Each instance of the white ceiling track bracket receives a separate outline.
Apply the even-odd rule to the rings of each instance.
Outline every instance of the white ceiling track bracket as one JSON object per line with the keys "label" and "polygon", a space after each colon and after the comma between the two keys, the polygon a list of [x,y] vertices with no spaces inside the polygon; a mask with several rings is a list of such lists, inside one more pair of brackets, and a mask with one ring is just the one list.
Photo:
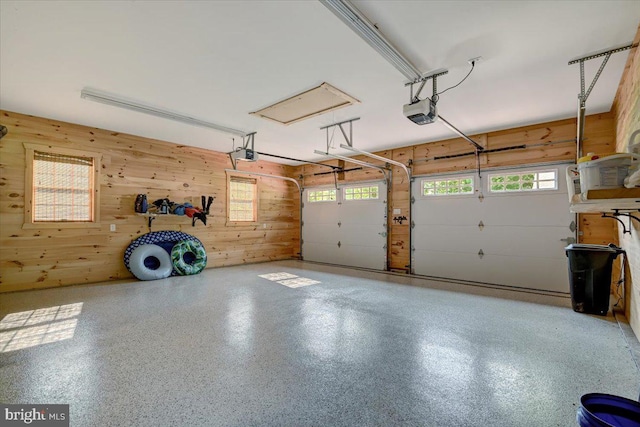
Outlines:
{"label": "white ceiling track bracket", "polygon": [[[628,50],[636,47],[639,45],[631,43],[623,46],[613,48],[603,51],[591,54],[569,61],[567,65],[572,65],[578,63],[580,67],[580,92],[578,96],[577,138],[577,158],[582,157],[582,145],[584,137],[584,123],[586,112],[586,102],[590,94],[607,63],[612,54]],[[585,92],[585,83],[584,62],[592,59],[603,57],[604,58],[588,89]]]}
{"label": "white ceiling track bracket", "polygon": [[378,170],[382,173],[386,180],[387,178],[386,172],[387,168],[359,160],[339,155],[327,152],[323,152],[318,150],[314,150],[314,153],[320,155],[327,156],[332,158],[341,160],[361,166]]}
{"label": "white ceiling track bracket", "polygon": [[403,169],[407,176],[409,183],[411,180],[411,173],[408,167],[404,164],[400,162],[393,160],[362,150],[347,145],[341,144],[340,147],[347,150],[384,162],[393,165],[397,166]]}
{"label": "white ceiling track bracket", "polygon": [[[319,128],[322,130],[326,130],[326,134],[327,152],[329,151],[330,146],[329,129],[337,126],[341,131],[348,145],[348,146],[352,146],[353,142],[353,138],[352,123],[356,121],[361,119],[358,117],[329,125]],[[345,131],[342,125],[349,123],[349,136]]]}

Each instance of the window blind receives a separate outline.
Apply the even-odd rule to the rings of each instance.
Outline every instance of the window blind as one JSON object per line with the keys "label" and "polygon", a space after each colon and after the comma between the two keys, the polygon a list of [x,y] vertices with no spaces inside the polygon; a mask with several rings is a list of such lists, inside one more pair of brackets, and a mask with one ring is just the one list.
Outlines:
{"label": "window blind", "polygon": [[35,222],[49,221],[53,222],[72,221],[93,221],[93,158],[73,156],[34,151],[34,204],[33,217]]}

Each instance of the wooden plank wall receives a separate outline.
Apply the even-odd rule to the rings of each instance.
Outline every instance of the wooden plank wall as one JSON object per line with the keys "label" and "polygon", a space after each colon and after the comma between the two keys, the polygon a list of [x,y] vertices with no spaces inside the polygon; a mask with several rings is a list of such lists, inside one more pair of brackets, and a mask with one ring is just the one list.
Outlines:
{"label": "wooden plank wall", "polygon": [[[622,152],[627,150],[631,136],[635,131],[640,130],[640,48],[630,49],[625,68],[612,108],[615,119],[617,151]],[[640,339],[640,224],[636,221],[632,221],[631,225],[633,228],[631,234],[620,234],[620,244],[626,251],[629,260],[625,273],[626,279],[624,296],[625,314],[636,336]],[[639,24],[633,43],[637,45],[640,41],[640,26]],[[634,142],[640,141],[640,136],[635,136]]]}
{"label": "wooden plank wall", "polygon": [[[169,215],[160,217],[153,222],[153,230],[177,230],[194,235],[202,241],[208,253],[208,268],[221,266],[290,258],[299,255],[299,193],[293,183],[269,178],[259,178],[259,224],[247,226],[226,226],[226,168],[232,168],[228,156],[222,153],[5,111],[0,111],[0,122],[8,128],[8,134],[0,140],[0,292],[120,279],[132,277],[123,264],[124,250],[132,240],[148,231],[146,219],[135,214],[133,206],[136,194],[146,193],[150,201],[165,197],[177,202],[189,201],[195,206],[201,206],[200,195],[214,195],[215,199],[206,227],[200,221],[192,228],[190,217]],[[97,152],[102,153],[100,228],[86,229],[23,229],[25,186],[25,142]],[[260,160],[255,163],[242,163],[240,169],[269,174],[290,176],[294,168]],[[116,224],[116,232],[110,232],[110,224]]]}
{"label": "wooden plank wall", "polygon": [[[575,139],[576,135],[576,119],[563,120],[475,135],[471,137],[488,150],[525,145],[525,148],[496,152],[480,155],[481,169],[564,161],[575,161],[576,153]],[[472,146],[461,137],[374,153],[412,166],[413,175],[422,175],[475,170],[476,162],[474,155],[444,159],[433,158],[473,152]],[[392,188],[389,200],[388,223],[391,241],[388,251],[389,267],[394,270],[406,271],[409,263],[409,239],[410,221],[399,224],[393,222],[393,209],[400,209],[401,214],[409,218],[409,194],[406,176],[400,167],[392,167]],[[587,116],[585,124],[585,152],[606,153],[615,152],[614,122],[612,113]],[[579,216],[582,233],[581,242],[604,244],[617,242],[615,221],[601,218],[598,214]],[[302,175],[304,186],[329,185],[333,183],[333,175],[314,176],[315,173],[327,171],[320,166],[306,165],[298,167],[295,173]],[[346,172],[339,182],[355,182],[381,175],[370,168],[366,171]],[[360,156],[355,157],[376,164],[380,162]],[[337,160],[329,163],[337,165]]]}

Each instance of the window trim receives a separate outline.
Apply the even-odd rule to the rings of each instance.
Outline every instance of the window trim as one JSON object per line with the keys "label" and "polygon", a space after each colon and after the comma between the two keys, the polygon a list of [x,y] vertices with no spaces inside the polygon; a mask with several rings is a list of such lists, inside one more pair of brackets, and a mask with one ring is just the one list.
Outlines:
{"label": "window trim", "polygon": [[[100,153],[63,147],[57,147],[46,145],[23,143],[25,150],[25,191],[24,216],[23,229],[77,228],[101,228],[100,213],[100,173],[102,162],[102,154]],[[33,218],[34,186],[34,151],[48,153],[81,157],[89,157],[93,159],[93,183],[94,191],[92,197],[92,221],[57,221],[59,222],[48,221],[36,222]]]}
{"label": "window trim", "polygon": [[[476,180],[474,175],[453,175],[451,176],[429,177],[425,177],[420,180],[419,190],[420,192],[420,197],[425,198],[440,198],[463,197],[468,197],[476,195]],[[427,181],[435,182],[440,181],[459,180],[463,179],[471,179],[471,183],[472,191],[469,193],[435,194],[429,195],[424,194],[424,182]]]}
{"label": "window trim", "polygon": [[[334,187],[313,187],[306,189],[307,191],[306,198],[306,202],[314,204],[319,203],[337,203],[338,201],[339,196],[340,192]],[[331,191],[331,190],[335,191],[335,200],[321,200],[311,201],[310,198],[310,193],[314,191],[327,191],[327,190]]]}
{"label": "window trim", "polygon": [[[511,190],[507,191],[506,189],[502,191],[492,190],[492,185],[491,181],[493,177],[500,176],[506,176],[510,174],[507,172],[489,173],[487,176],[487,190],[489,194],[498,195],[529,193],[533,194],[543,192],[560,191],[560,173],[558,169],[541,169],[537,170],[524,170],[520,172],[511,173],[511,175],[518,175],[520,176],[528,174],[532,174],[536,175],[542,173],[554,172],[555,176],[555,188],[544,188]],[[535,180],[531,182],[539,182],[539,180]],[[550,181],[549,179],[544,181]]]}
{"label": "window trim", "polygon": [[[256,175],[244,174],[234,174],[228,171],[227,173],[226,198],[226,226],[254,226],[260,223],[259,213],[260,187],[261,177]],[[253,209],[255,221],[234,221],[230,219],[231,205],[231,181],[235,179],[242,181],[255,181],[255,192]]]}
{"label": "window trim", "polygon": [[[374,183],[370,183],[354,184],[346,185],[342,186],[341,190],[342,194],[342,200],[347,203],[356,202],[375,202],[380,200],[381,193],[380,184],[376,182]],[[359,199],[347,199],[346,189],[367,188],[375,187],[373,186],[377,187],[377,198]]]}

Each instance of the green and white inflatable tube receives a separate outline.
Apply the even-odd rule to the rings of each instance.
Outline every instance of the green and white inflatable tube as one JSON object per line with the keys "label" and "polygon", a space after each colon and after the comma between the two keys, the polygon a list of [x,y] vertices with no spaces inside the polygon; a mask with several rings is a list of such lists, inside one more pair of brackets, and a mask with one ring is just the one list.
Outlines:
{"label": "green and white inflatable tube", "polygon": [[180,275],[192,275],[200,273],[205,268],[207,261],[207,257],[205,249],[199,241],[191,240],[183,240],[176,243],[171,250],[171,262],[172,260],[174,270]]}

